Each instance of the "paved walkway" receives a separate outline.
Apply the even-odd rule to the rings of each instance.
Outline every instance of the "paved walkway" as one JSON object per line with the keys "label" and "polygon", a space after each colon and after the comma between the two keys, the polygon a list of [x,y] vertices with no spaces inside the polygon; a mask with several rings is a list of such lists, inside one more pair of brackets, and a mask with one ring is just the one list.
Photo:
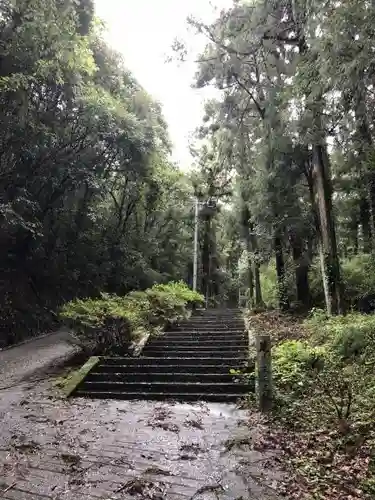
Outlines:
{"label": "paved walkway", "polygon": [[[273,465],[272,455],[257,450],[259,426],[249,427],[248,414],[232,405],[203,404],[189,405],[168,403],[107,401],[91,401],[83,399],[63,400],[53,387],[53,379],[46,371],[47,366],[72,352],[72,347],[49,342],[40,344],[41,340],[0,353],[1,376],[12,370],[5,382],[12,382],[12,387],[0,390],[0,498],[17,500],[50,499],[58,500],[125,499],[177,500],[181,499],[274,500],[280,473]],[[40,379],[39,368],[44,372],[44,380]],[[15,384],[26,376],[28,380]]]}
{"label": "paved walkway", "polygon": [[62,339],[62,332],[52,333],[26,342],[10,349],[0,350],[0,389],[4,388],[26,379],[33,375],[61,362],[75,352],[75,348],[70,345]]}

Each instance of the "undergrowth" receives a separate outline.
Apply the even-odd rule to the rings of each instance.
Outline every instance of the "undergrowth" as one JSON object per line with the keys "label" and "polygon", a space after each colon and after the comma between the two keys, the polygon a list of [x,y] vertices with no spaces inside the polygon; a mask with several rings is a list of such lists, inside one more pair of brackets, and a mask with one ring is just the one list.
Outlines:
{"label": "undergrowth", "polygon": [[135,338],[146,332],[150,332],[163,328],[169,323],[175,322],[185,317],[191,307],[204,301],[203,296],[189,289],[185,282],[173,282],[166,284],[156,285],[144,291],[134,291],[122,297],[103,293],[99,299],[77,299],[66,304],[61,308],[60,318],[88,347],[92,353],[101,354],[108,352],[116,353],[116,350],[121,350]]}
{"label": "undergrowth", "polygon": [[290,321],[290,317],[268,313],[251,319],[256,330],[265,329],[271,332],[273,339],[272,360],[275,397],[274,422],[279,428],[279,440],[302,485],[300,489],[293,498],[323,499],[358,499],[375,498],[375,316],[356,313],[328,318],[322,310],[314,310],[308,318]]}

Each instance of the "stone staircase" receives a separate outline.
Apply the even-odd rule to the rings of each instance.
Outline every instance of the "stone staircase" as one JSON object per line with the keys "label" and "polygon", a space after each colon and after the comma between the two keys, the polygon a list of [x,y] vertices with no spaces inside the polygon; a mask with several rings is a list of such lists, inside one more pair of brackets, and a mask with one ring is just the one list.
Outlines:
{"label": "stone staircase", "polygon": [[230,373],[231,368],[250,370],[248,363],[248,341],[242,317],[239,310],[209,310],[196,313],[190,319],[175,326],[164,334],[150,339],[140,357],[104,357],[87,376],[74,393],[75,396],[98,398],[162,400],[171,399],[182,401],[235,401],[253,389],[242,377]]}

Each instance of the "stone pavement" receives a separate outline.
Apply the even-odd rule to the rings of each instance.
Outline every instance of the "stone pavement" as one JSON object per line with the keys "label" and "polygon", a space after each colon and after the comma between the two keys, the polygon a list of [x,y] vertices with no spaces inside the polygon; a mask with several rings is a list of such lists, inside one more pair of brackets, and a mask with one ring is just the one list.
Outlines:
{"label": "stone pavement", "polygon": [[[48,499],[60,500],[117,499],[138,499],[171,500],[183,499],[276,500],[277,481],[282,475],[274,466],[271,454],[256,449],[253,445],[256,441],[257,427],[250,428],[247,412],[227,404],[181,404],[138,401],[92,401],[84,399],[62,399],[53,384],[53,376],[46,371],[44,361],[50,363],[52,354],[49,349],[39,351],[39,365],[44,367],[43,374],[28,375],[27,381],[15,383],[16,379],[25,378],[14,370],[12,374],[13,386],[0,391],[0,498],[17,500]],[[30,366],[21,356],[31,349],[18,351],[19,367]],[[57,363],[62,353],[59,347],[55,353]],[[17,356],[13,354],[13,368]],[[32,358],[37,359],[35,351]]]}

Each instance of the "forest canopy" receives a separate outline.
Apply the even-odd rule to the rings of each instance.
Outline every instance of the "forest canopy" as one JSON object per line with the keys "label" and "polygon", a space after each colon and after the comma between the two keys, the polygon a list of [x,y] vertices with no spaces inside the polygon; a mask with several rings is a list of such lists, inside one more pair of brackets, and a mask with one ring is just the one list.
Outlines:
{"label": "forest canopy", "polygon": [[101,23],[94,15],[94,3],[90,0],[71,1],[49,0],[6,0],[0,4],[0,98],[1,102],[0,165],[0,275],[1,344],[8,343],[48,326],[60,304],[76,297],[96,297],[101,291],[122,294],[136,288],[146,288],[154,283],[188,278],[191,259],[191,189],[185,177],[170,160],[170,144],[167,127],[160,106],[136,80],[117,53],[106,43]]}

